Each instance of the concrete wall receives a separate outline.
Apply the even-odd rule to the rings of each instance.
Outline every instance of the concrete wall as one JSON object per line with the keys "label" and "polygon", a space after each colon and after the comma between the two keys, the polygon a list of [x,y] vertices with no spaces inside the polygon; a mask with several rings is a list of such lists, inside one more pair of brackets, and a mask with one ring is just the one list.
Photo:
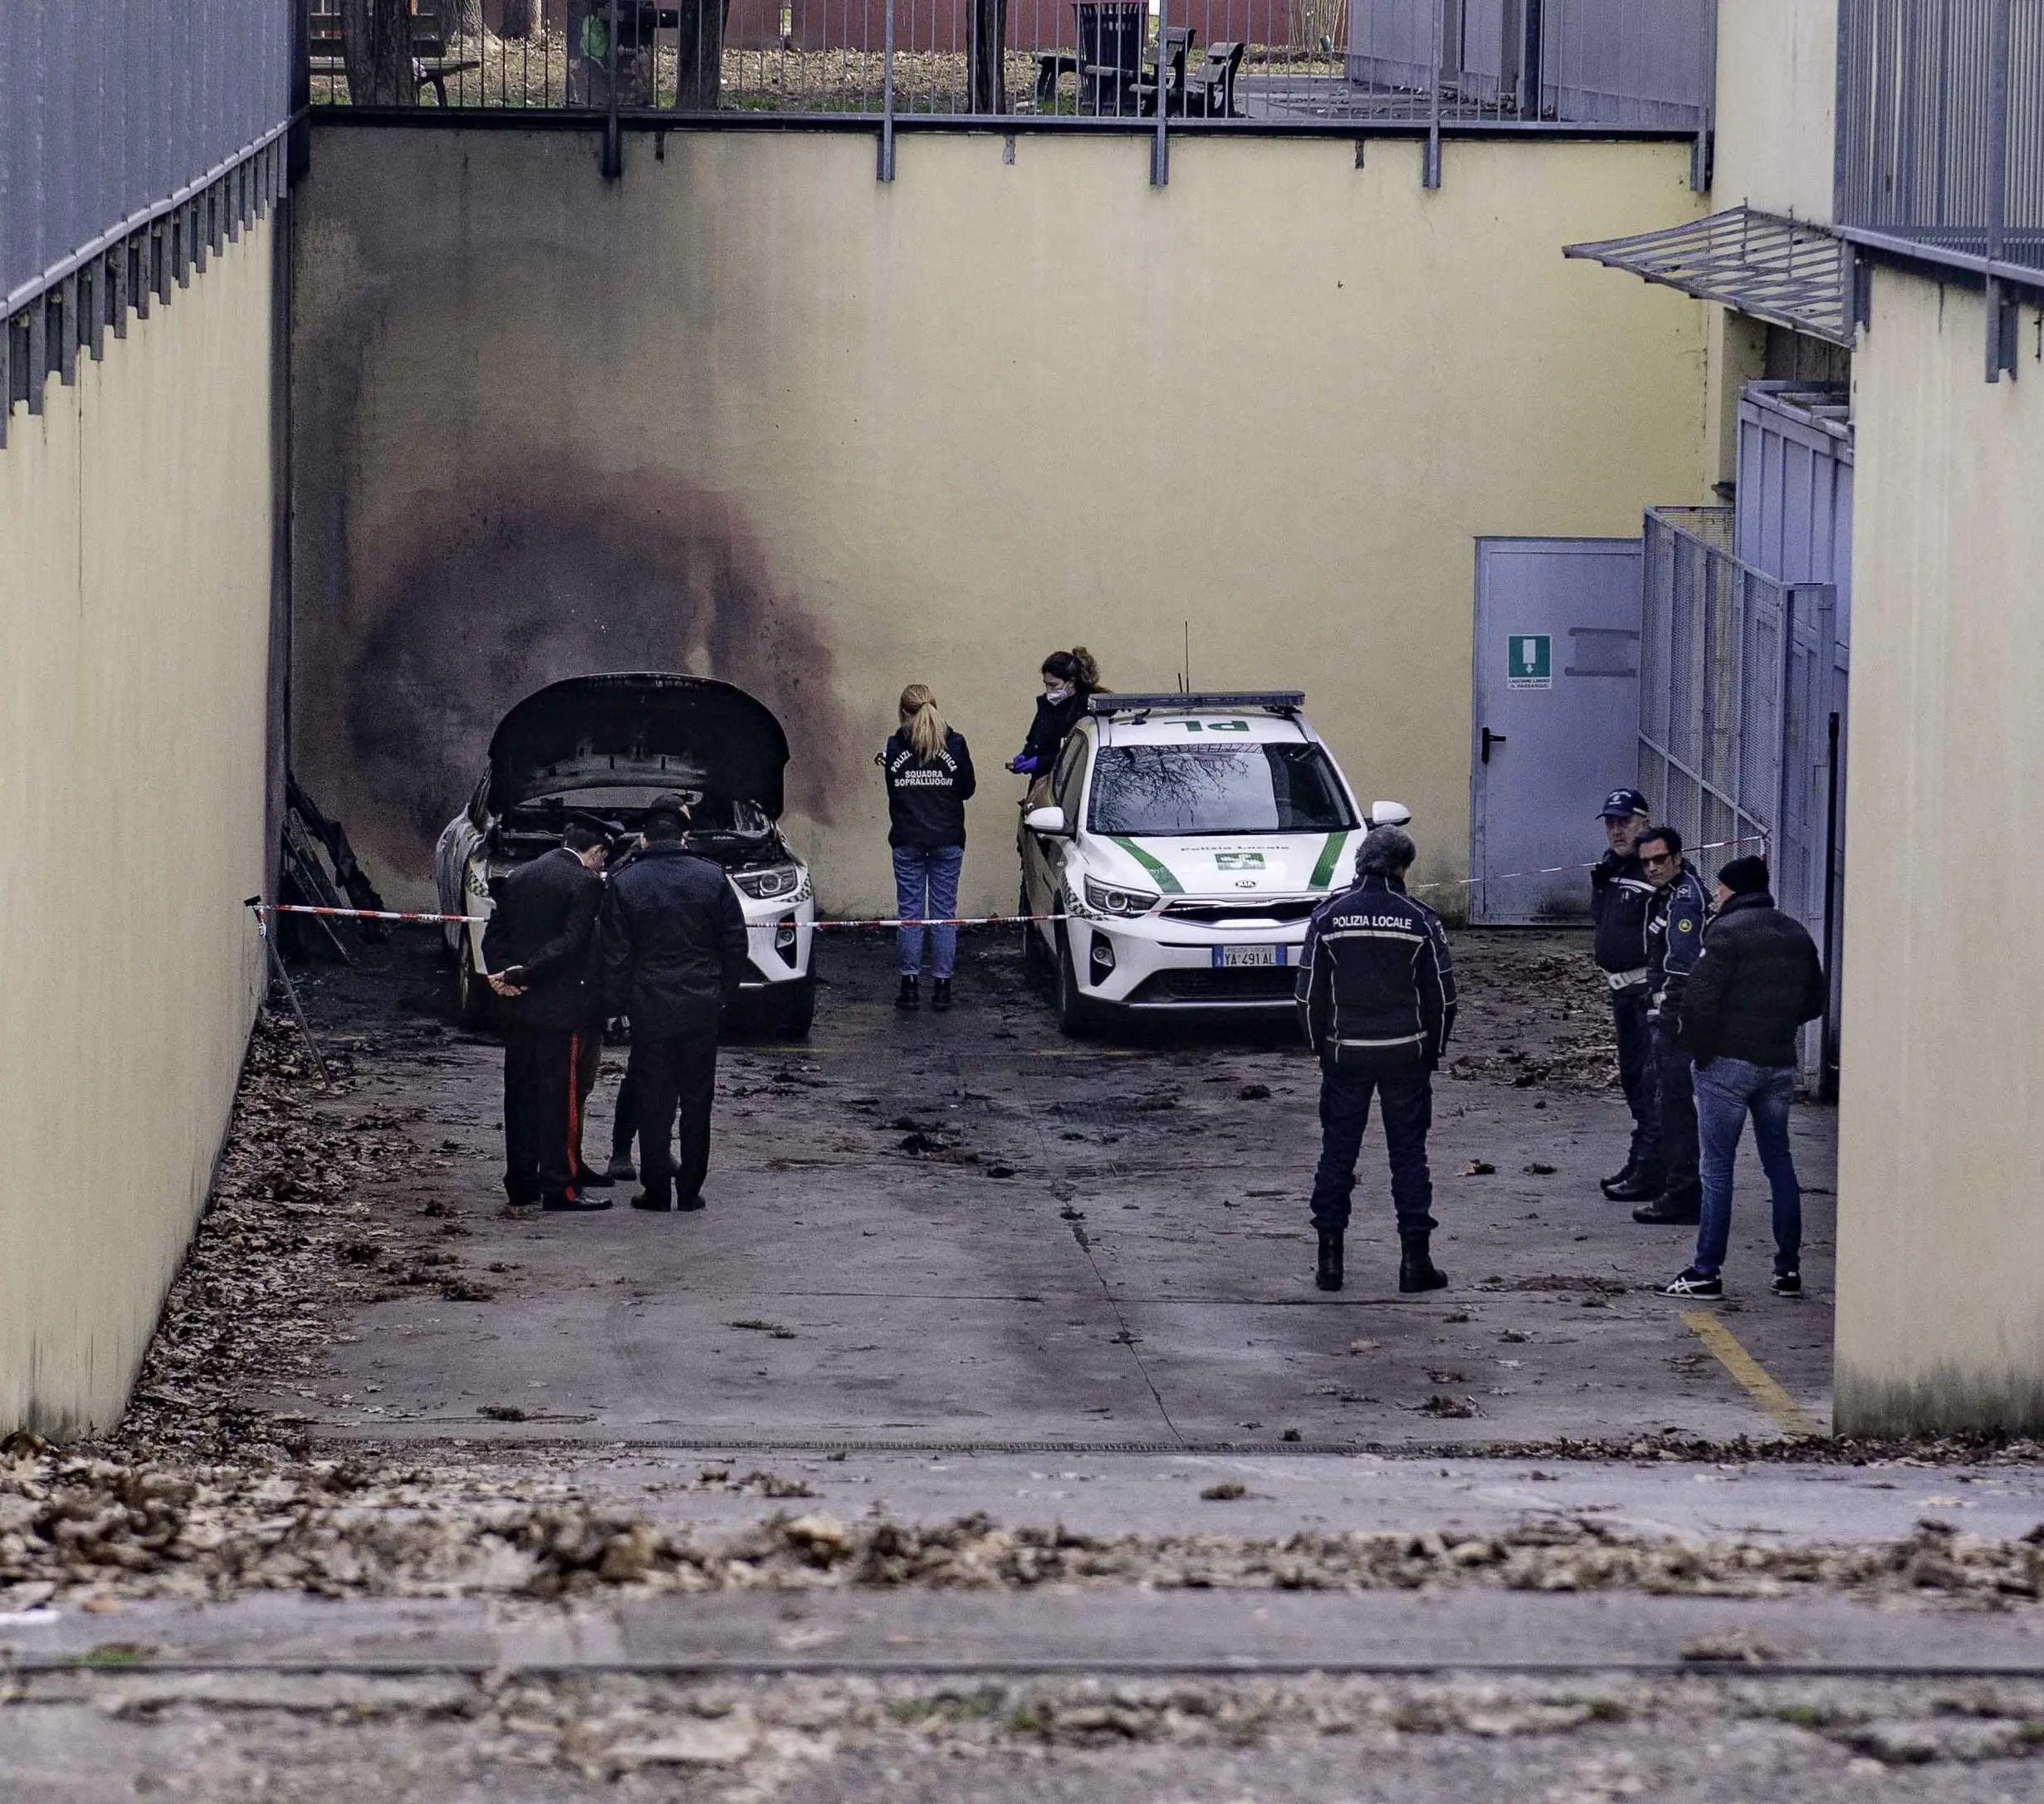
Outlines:
{"label": "concrete wall", "polygon": [[998,767],[1020,745],[1043,654],[1083,642],[1117,689],[1174,687],[1188,621],[1196,683],[1300,687],[1359,789],[1415,806],[1428,877],[1467,870],[1473,541],[1478,534],[1633,535],[1644,506],[1701,494],[1704,309],[1560,256],[1564,242],[1661,225],[1694,213],[1682,144],[1450,144],[1441,189],[1422,191],[1416,145],[1301,141],[1181,140],[1166,190],[1148,187],[1144,142],[1021,135],[905,137],[895,184],[876,184],[869,135],[714,133],[630,139],[623,182],[603,183],[589,139],[558,134],[373,130],[320,122],[300,212],[295,323],[296,755],[300,773],[398,895],[424,895],[433,838],[472,788],[495,721],[523,692],[565,673],[646,665],[711,672],[751,687],[783,714],[795,746],[790,814],[834,912],[889,902],[882,791],[872,763],[905,682],[930,682],[987,772],[970,822],[969,906],[1012,902],[1015,780]]}
{"label": "concrete wall", "polygon": [[205,1192],[227,1122],[257,991],[257,945],[240,900],[262,887],[266,859],[266,727],[272,592],[273,225],[265,221],[227,247],[95,363],[81,353],[75,388],[49,383],[40,419],[16,407],[0,461],[0,1431],[24,1422],[55,1432],[115,1420]]}
{"label": "concrete wall", "polygon": [[2024,310],[2021,380],[1983,382],[1984,310],[1978,293],[1882,271],[1855,364],[1857,420],[1852,771],[1849,812],[1837,1294],[1836,1422],[1842,1431],[1885,1433],[1983,1425],[2044,1430],[2044,964],[2032,952],[2044,857],[2034,818],[2044,777],[2044,610],[2039,607],[2044,531],[2035,485],[2044,464],[2044,320]]}
{"label": "concrete wall", "polygon": [[1838,0],[1719,0],[1717,121],[1712,201],[1719,209],[1747,202],[1758,209],[1827,223],[1833,217]]}

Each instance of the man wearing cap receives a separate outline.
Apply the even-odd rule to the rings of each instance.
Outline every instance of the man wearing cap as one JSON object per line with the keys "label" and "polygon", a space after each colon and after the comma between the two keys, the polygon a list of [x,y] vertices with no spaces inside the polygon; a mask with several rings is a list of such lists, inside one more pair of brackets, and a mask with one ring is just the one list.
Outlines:
{"label": "man wearing cap", "polygon": [[[604,902],[601,936],[605,1011],[627,1014],[633,1032],[628,1071],[640,1137],[643,1192],[632,1200],[633,1208],[657,1211],[702,1209],[701,1188],[708,1167],[719,1014],[736,999],[748,960],[748,939],[741,911],[721,867],[690,853],[683,839],[689,807],[683,798],[669,793],[656,797],[643,818],[643,849],[610,882]],[[679,1109],[679,1161],[669,1142]]]}
{"label": "man wearing cap", "polygon": [[1636,855],[1636,845],[1651,819],[1646,797],[1635,788],[1611,791],[1600,810],[1609,849],[1592,871],[1594,956],[1611,992],[1621,1085],[1634,1124],[1626,1163],[1619,1172],[1601,1181],[1601,1189],[1614,1202],[1642,1203],[1660,1196],[1665,1183],[1650,1026],[1646,917],[1655,892]]}
{"label": "man wearing cap", "polygon": [[1694,1061],[1702,1193],[1701,1219],[1694,1262],[1660,1292],[1678,1298],[1723,1296],[1722,1269],[1729,1242],[1734,1159],[1747,1116],[1753,1117],[1756,1148],[1771,1191],[1776,1249],[1772,1289],[1777,1296],[1800,1297],[1801,1195],[1790,1149],[1788,1122],[1797,1061],[1797,1031],[1825,1012],[1829,994],[1814,941],[1801,924],[1775,907],[1763,859],[1743,856],[1720,868],[1715,893],[1718,907],[1680,1001],[1682,1031]]}

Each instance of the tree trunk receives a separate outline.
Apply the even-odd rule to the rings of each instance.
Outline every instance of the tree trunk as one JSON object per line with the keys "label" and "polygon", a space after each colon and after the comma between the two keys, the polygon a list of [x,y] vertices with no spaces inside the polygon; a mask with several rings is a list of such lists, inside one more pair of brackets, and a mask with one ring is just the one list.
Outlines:
{"label": "tree trunk", "polygon": [[716,110],[720,101],[721,61],[730,0],[682,0],[678,11],[677,90],[676,105],[678,110],[703,111]]}
{"label": "tree trunk", "polygon": [[536,28],[538,7],[535,0],[487,0],[483,8],[483,22],[487,28],[501,38],[521,40],[530,37]]}
{"label": "tree trunk", "polygon": [[976,114],[1005,114],[1008,110],[1005,81],[1005,44],[1007,0],[972,0],[969,47],[969,110]]}
{"label": "tree trunk", "polygon": [[409,0],[342,0],[341,17],[344,56],[352,104],[359,105],[408,106],[416,103],[416,86],[413,76]]}

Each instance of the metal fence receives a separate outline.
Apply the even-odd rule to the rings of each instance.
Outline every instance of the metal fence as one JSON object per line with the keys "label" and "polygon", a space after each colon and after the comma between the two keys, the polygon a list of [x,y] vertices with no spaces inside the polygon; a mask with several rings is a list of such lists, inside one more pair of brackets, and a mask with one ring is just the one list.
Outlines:
{"label": "metal fence", "polygon": [[0,289],[9,312],[20,307],[71,254],[224,167],[286,119],[291,106],[295,0],[0,0]]}
{"label": "metal fence", "polygon": [[[1455,126],[1595,123],[1687,133],[1708,127],[1716,0],[729,0],[721,11],[704,0],[413,0],[414,101],[425,105],[691,111],[963,116],[1047,115],[1137,119],[1165,116],[1207,120],[1391,121]],[[346,105],[353,95],[339,42],[338,0],[312,0],[314,102]],[[1540,81],[1518,81],[1517,58],[1530,55]]]}
{"label": "metal fence", "polygon": [[1836,640],[1835,589],[1829,584],[1784,584],[1768,579],[1732,555],[1732,509],[1660,509],[1646,515],[1641,662],[1641,785],[1660,814],[1694,843],[1765,840],[1777,902],[1825,946],[1839,880],[1838,840],[1846,687],[1846,653]]}
{"label": "metal fence", "polygon": [[2044,0],[1841,0],[1836,214],[1839,225],[1890,235],[1927,254],[1980,259],[2044,274]]}

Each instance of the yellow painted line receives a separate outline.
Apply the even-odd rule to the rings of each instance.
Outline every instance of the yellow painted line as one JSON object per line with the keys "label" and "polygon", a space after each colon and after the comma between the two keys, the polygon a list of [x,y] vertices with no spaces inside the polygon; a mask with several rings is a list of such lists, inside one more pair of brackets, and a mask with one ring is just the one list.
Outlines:
{"label": "yellow painted line", "polygon": [[1684,1313],[1682,1320],[1787,1437],[1797,1439],[1823,1439],[1824,1430],[1750,1354],[1717,1315],[1698,1310]]}

